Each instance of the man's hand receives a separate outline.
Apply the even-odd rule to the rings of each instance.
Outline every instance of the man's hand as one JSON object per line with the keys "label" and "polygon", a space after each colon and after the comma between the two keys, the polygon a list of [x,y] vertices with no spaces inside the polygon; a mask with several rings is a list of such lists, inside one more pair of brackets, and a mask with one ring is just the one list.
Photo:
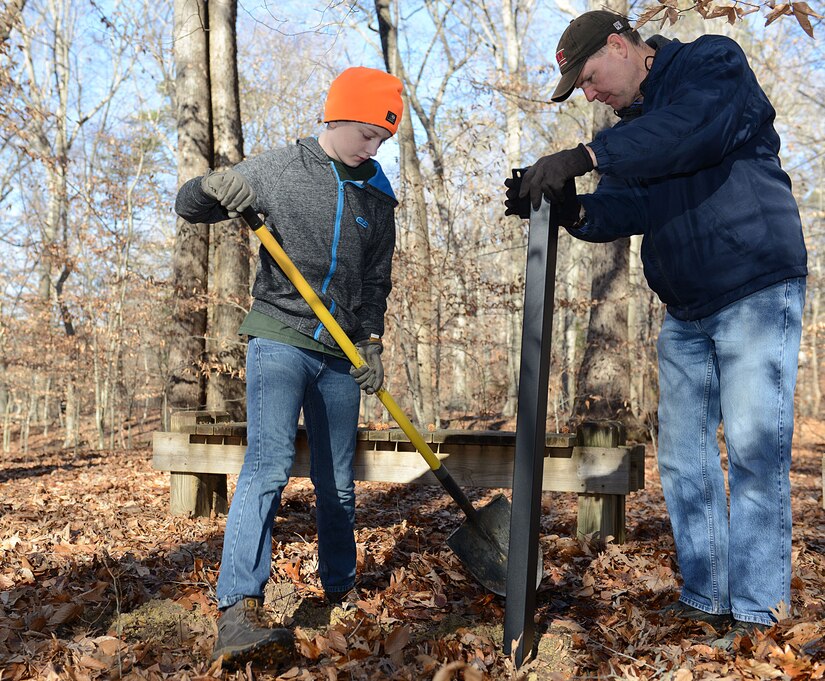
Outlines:
{"label": "man's hand", "polygon": [[582,143],[575,148],[562,151],[541,158],[527,170],[523,178],[519,197],[530,196],[530,201],[535,211],[540,207],[542,195],[549,201],[558,203],[564,201],[564,186],[567,181],[575,177],[583,175],[594,169],[593,161],[587,149]]}
{"label": "man's hand", "polygon": [[523,175],[527,168],[513,169],[513,176],[505,179],[504,183],[506,187],[505,216],[512,215],[516,215],[524,219],[530,219],[530,205],[528,200],[519,196]]}
{"label": "man's hand", "polygon": [[365,393],[370,395],[375,393],[381,388],[384,378],[384,371],[381,356],[384,347],[379,339],[372,339],[359,342],[355,344],[365,364],[357,368],[354,366],[349,369],[351,375]]}
{"label": "man's hand", "polygon": [[233,169],[228,169],[223,171],[208,171],[201,181],[201,187],[207,195],[217,200],[226,210],[230,218],[237,217],[256,200],[256,194],[242,175]]}
{"label": "man's hand", "polygon": [[[582,217],[582,207],[577,195],[575,180],[571,178],[564,183],[562,191],[562,199],[554,204],[557,209],[557,219],[560,226],[567,228],[573,228],[577,227]],[[515,177],[505,179],[504,183],[507,188],[505,204],[506,208],[505,215],[517,215],[522,218],[526,219],[530,218],[530,205],[528,201],[519,197],[520,179]],[[524,171],[529,169],[518,169],[515,173]]]}
{"label": "man's hand", "polygon": [[557,204],[558,210],[557,217],[559,225],[566,228],[577,228],[583,217],[582,207],[577,195],[575,180],[570,178],[563,186],[561,202]]}

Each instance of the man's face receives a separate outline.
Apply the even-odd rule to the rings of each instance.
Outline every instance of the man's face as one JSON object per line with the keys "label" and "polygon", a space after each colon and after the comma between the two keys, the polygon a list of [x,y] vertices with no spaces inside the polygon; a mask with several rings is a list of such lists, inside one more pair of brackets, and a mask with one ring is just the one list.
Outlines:
{"label": "man's face", "polygon": [[330,149],[326,152],[346,165],[352,167],[358,166],[375,156],[381,144],[391,136],[389,131],[381,127],[370,124],[345,121],[337,121],[330,124],[327,130],[327,139]]}
{"label": "man's face", "polygon": [[628,56],[627,45],[614,33],[608,39],[606,46],[587,60],[576,82],[576,87],[581,88],[589,102],[597,100],[609,106],[615,110],[619,110],[632,104],[638,96],[639,92],[637,79]]}

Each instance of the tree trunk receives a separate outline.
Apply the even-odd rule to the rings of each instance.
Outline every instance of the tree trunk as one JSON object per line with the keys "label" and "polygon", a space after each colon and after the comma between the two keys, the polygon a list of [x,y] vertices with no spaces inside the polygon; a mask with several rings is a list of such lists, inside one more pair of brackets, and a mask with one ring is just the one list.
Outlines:
{"label": "tree trunk", "polygon": [[[170,344],[170,374],[167,386],[167,404],[170,409],[195,408],[205,405],[205,392],[202,368],[207,317],[206,298],[208,287],[209,226],[204,224],[191,224],[178,217],[173,257],[173,315]],[[179,186],[192,177],[204,174],[212,162],[211,118],[207,34],[207,6],[205,0],[174,0],[174,53],[176,65],[175,95],[176,99],[178,142],[177,157]]]}
{"label": "tree trunk", "polygon": [[[505,100],[506,146],[509,168],[519,167],[522,162],[521,142],[523,133],[518,102],[514,94],[520,90],[518,86],[522,39],[517,30],[515,13],[518,9],[518,4],[514,7],[511,0],[504,0],[502,12],[504,35],[504,60],[497,64],[502,81],[509,83]],[[507,391],[503,412],[505,418],[515,416],[518,404],[518,382],[521,360],[521,341],[524,288],[514,285],[506,295],[511,299],[505,308],[506,313]],[[526,247],[522,230],[513,228],[506,271],[510,283],[522,281],[525,273]]]}
{"label": "tree trunk", "polygon": [[[574,414],[581,419],[615,419],[624,422],[629,433],[637,433],[639,428],[630,403],[631,386],[628,350],[628,308],[631,298],[629,294],[629,239],[621,239],[607,244],[593,246],[593,273],[591,297],[594,303],[591,311],[583,360],[579,370]],[[616,116],[606,107],[599,107],[593,119],[592,139],[598,131],[612,126]],[[628,5],[622,0],[612,3],[611,9],[626,14]]]}
{"label": "tree trunk", "polygon": [[[213,289],[211,298],[214,302],[207,350],[208,354],[207,409],[228,411],[233,420],[245,421],[245,383],[242,377],[245,359],[245,345],[236,334],[249,306],[249,231],[241,218],[217,224],[213,228]],[[209,0],[209,72],[211,88],[214,158],[215,169],[231,167],[243,159],[243,138],[241,125],[238,83],[236,33],[237,0]]]}
{"label": "tree trunk", "polygon": [[[400,213],[411,226],[409,240],[400,242],[401,249],[406,251],[410,279],[418,283],[409,301],[409,331],[413,338],[413,357],[407,368],[413,395],[414,418],[420,424],[437,424],[436,401],[434,387],[434,352],[431,334],[435,313],[431,280],[432,266],[428,219],[423,179],[412,126],[412,109],[406,82],[402,96],[405,110],[397,133],[404,199]],[[397,39],[397,29],[392,18],[392,0],[376,0],[375,5],[386,69],[404,81]]]}

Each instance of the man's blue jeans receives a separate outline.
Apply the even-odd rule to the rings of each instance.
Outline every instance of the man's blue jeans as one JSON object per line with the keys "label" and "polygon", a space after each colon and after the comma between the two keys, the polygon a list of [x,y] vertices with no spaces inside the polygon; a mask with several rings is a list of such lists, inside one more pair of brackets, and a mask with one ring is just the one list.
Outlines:
{"label": "man's blue jeans", "polygon": [[[789,476],[794,416],[793,403],[805,292],[805,278],[787,280],[757,292],[705,318],[687,322],[666,315],[658,342],[660,400],[659,407],[659,468],[684,584],[679,600],[708,613],[728,614],[741,621],[772,624],[772,613],[781,603],[790,608],[791,552],[791,513]],[[716,432],[722,420],[728,456],[729,512]]]}
{"label": "man's blue jeans", "polygon": [[249,343],[247,353],[247,450],[228,515],[217,592],[218,608],[226,608],[245,597],[261,597],[271,569],[273,521],[295,457],[294,443],[300,411],[303,410],[311,454],[311,477],[316,493],[316,517],[318,536],[319,576],[326,593],[346,592],[354,586],[356,563],[354,532],[355,502],[353,467],[361,391],[350,375],[347,360],[265,339],[253,338]]}

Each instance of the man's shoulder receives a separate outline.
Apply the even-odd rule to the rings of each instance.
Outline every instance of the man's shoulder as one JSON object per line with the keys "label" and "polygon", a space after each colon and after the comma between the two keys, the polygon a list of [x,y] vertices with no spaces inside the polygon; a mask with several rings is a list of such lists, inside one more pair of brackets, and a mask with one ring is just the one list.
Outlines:
{"label": "man's shoulder", "polygon": [[747,67],[748,61],[741,47],[732,39],[721,35],[707,34],[688,42],[673,40],[657,49],[656,60],[658,75],[670,74],[680,80],[684,77],[691,79],[701,79],[706,77],[707,68],[717,68],[726,69],[730,68],[741,69]]}
{"label": "man's shoulder", "polygon": [[710,55],[724,53],[735,53],[736,55],[744,58],[744,53],[741,47],[736,41],[729,37],[717,34],[707,34],[699,37],[688,43],[683,44],[691,54],[695,54]]}

